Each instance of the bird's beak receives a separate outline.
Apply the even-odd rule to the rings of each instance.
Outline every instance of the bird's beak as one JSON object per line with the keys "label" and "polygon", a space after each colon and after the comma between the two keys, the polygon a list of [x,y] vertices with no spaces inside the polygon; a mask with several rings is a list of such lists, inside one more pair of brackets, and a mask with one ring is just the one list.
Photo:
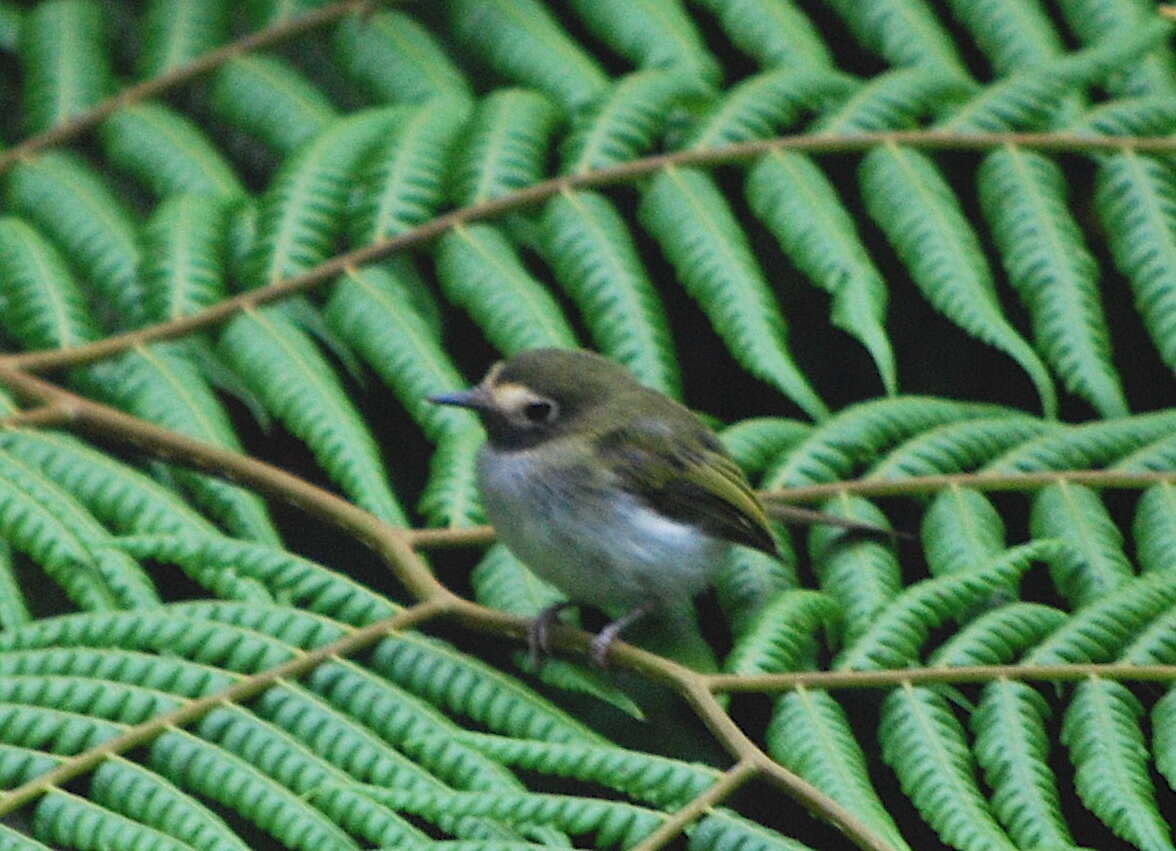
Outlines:
{"label": "bird's beak", "polygon": [[435,404],[448,405],[468,408],[476,410],[483,410],[491,407],[491,400],[488,394],[480,385],[469,390],[449,392],[428,397],[428,401]]}

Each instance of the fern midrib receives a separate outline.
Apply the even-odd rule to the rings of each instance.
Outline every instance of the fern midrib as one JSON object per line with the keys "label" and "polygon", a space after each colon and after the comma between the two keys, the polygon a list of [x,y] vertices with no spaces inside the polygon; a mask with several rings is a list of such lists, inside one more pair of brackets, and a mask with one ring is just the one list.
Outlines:
{"label": "fern midrib", "polygon": [[[159,113],[149,109],[139,109],[136,104],[124,108],[145,124],[152,126],[161,137],[167,139],[173,148],[185,151],[189,159],[196,162],[203,162],[205,158],[205,151],[187,144],[191,139],[171,132],[175,126],[168,122],[159,120]],[[225,172],[218,168],[201,170],[202,177],[210,180],[224,198],[237,195],[240,190],[239,186],[225,179]]]}
{"label": "fern midrib", "polygon": [[[92,342],[75,335],[70,319],[69,307],[64,293],[56,284],[56,277],[50,274],[49,266],[42,242],[31,241],[26,244],[24,253],[32,262],[38,273],[36,281],[31,282],[33,289],[46,295],[54,318],[61,343],[58,348],[70,348],[82,343]],[[47,283],[39,285],[38,281]]]}
{"label": "fern midrib", "polygon": [[[218,429],[205,410],[193,397],[187,384],[178,380],[176,375],[165,362],[161,359],[147,345],[137,345],[132,350],[155,368],[157,374],[163,378],[174,394],[181,401],[197,427],[198,434],[209,443],[223,445],[226,439],[223,429]],[[236,445],[235,437],[229,438],[229,445]]]}
{"label": "fern midrib", "polygon": [[1104,552],[1093,537],[1080,506],[1075,501],[1071,484],[1063,480],[1056,484],[1062,497],[1070,523],[1068,540],[1073,541],[1075,537],[1086,569],[1083,575],[1088,580],[1098,581],[1103,576],[1103,571],[1099,570],[1097,576],[1093,571],[1096,565],[1105,565]]}
{"label": "fern midrib", "polygon": [[[421,127],[427,127],[432,118],[429,107],[425,106],[415,111],[394,133],[399,144],[395,155],[391,159],[391,168],[385,173],[381,168],[382,190],[377,195],[377,206],[372,228],[368,235],[370,244],[397,235],[406,229],[397,222],[395,227],[389,227],[395,213],[400,212],[398,208],[403,198],[402,191],[411,184],[406,178],[412,177],[412,163],[407,155],[417,153],[414,143],[418,141],[416,134]],[[407,227],[413,227],[410,222]]]}
{"label": "fern midrib", "polygon": [[389,41],[394,43],[400,52],[410,57],[415,71],[431,81],[439,92],[448,89],[448,80],[444,75],[437,72],[431,57],[418,47],[417,43],[411,39],[402,36],[400,28],[393,25],[389,15],[382,15],[368,10],[364,15],[362,24],[382,33]]}

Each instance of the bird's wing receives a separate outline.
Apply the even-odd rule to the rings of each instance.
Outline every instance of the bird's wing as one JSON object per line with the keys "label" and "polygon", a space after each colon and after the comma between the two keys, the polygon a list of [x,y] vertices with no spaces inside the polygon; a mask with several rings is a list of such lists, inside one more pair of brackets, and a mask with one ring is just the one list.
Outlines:
{"label": "bird's wing", "polygon": [[659,419],[639,419],[606,432],[597,437],[597,450],[619,478],[623,488],[671,519],[696,526],[707,534],[778,556],[778,551],[765,514],[740,468],[726,455],[717,439],[699,423],[672,429]]}

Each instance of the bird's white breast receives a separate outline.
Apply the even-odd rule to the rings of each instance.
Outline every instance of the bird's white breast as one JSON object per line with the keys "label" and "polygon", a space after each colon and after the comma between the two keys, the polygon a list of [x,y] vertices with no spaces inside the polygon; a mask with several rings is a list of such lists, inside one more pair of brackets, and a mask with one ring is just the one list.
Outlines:
{"label": "bird's white breast", "polygon": [[721,565],[728,545],[688,525],[661,515],[631,495],[600,482],[581,464],[553,467],[530,450],[500,452],[486,446],[479,456],[479,483],[489,519],[497,529],[501,540],[534,572],[566,593],[572,600],[599,605],[634,605],[651,598],[674,602],[698,592]]}

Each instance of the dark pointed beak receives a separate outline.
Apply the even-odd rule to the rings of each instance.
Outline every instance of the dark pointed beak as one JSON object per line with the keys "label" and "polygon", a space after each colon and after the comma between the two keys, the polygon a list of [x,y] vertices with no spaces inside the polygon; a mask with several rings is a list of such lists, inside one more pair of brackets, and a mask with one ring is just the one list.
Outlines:
{"label": "dark pointed beak", "polygon": [[463,407],[476,410],[488,408],[489,400],[483,390],[479,386],[468,390],[439,394],[428,397],[428,401],[437,404]]}

